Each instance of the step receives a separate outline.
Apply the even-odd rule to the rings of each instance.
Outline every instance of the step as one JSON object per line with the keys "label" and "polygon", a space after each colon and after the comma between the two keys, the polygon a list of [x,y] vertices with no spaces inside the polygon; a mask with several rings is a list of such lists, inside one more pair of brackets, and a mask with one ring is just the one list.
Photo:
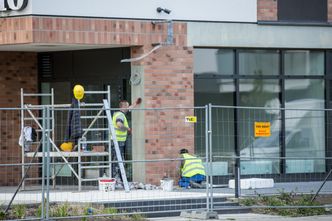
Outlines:
{"label": "step", "polygon": [[[206,210],[206,198],[194,198],[196,199],[190,198],[192,199],[184,199],[158,200],[136,201],[131,201],[95,203],[94,205],[98,205],[102,204],[106,207],[115,208],[121,213],[121,211],[132,212],[136,212],[138,211],[144,213],[148,217],[152,217],[175,216],[179,216],[181,211],[190,210]],[[226,197],[217,197],[219,198],[214,198],[214,202],[218,204],[219,207],[234,207],[239,205],[233,202],[227,201]]]}

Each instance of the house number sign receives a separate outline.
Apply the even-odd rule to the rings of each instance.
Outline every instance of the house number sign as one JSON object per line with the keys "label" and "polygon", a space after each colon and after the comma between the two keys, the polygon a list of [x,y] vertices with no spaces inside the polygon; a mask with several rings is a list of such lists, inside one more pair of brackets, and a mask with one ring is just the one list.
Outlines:
{"label": "house number sign", "polygon": [[9,10],[18,11],[22,10],[27,6],[28,2],[28,0],[0,0],[0,11],[5,11]]}

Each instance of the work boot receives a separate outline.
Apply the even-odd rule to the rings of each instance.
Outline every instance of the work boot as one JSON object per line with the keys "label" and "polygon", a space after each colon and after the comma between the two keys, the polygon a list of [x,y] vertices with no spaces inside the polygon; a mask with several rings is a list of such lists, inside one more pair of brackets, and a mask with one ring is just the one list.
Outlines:
{"label": "work boot", "polygon": [[193,188],[204,188],[203,185],[202,185],[199,183],[192,181],[190,181],[190,186]]}

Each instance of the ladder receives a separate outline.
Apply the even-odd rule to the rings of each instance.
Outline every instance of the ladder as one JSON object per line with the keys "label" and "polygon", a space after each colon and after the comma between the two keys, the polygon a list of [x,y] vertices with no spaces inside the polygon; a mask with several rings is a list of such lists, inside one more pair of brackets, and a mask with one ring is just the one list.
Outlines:
{"label": "ladder", "polygon": [[130,191],[126,174],[122,157],[120,151],[117,139],[116,140],[115,130],[112,119],[112,116],[110,110],[110,106],[108,102],[109,101],[105,99],[103,100],[104,106],[108,121],[108,125],[110,132],[111,130],[111,135],[112,137],[115,150],[122,178],[124,186],[126,192],[128,192]]}

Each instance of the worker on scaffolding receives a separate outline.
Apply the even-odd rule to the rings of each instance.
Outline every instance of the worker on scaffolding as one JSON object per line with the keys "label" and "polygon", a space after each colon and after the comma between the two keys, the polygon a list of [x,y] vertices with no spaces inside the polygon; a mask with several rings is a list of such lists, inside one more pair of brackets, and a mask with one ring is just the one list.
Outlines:
{"label": "worker on scaffolding", "polygon": [[[113,119],[112,119],[115,131],[116,139],[118,143],[119,149],[123,160],[125,160],[125,158],[126,144],[128,135],[131,135],[131,129],[129,126],[128,119],[127,121],[126,115],[131,109],[136,107],[137,105],[141,103],[141,98],[139,98],[131,105],[129,105],[129,102],[125,100],[119,102],[119,106],[120,110],[115,112],[113,115]],[[122,181],[122,177],[120,175],[120,170],[119,165],[120,164],[116,163],[112,165],[112,174],[115,179],[116,177],[118,181]],[[112,144],[112,161],[116,161],[117,160],[116,153],[115,151],[113,141]],[[121,185],[121,182],[117,182],[120,183]]]}
{"label": "worker on scaffolding", "polygon": [[202,160],[193,155],[189,154],[188,150],[186,149],[181,149],[179,153],[183,159],[181,162],[180,168],[179,172],[181,177],[178,183],[180,187],[187,188],[204,188],[206,184],[205,183],[206,178],[204,164],[203,166]]}

